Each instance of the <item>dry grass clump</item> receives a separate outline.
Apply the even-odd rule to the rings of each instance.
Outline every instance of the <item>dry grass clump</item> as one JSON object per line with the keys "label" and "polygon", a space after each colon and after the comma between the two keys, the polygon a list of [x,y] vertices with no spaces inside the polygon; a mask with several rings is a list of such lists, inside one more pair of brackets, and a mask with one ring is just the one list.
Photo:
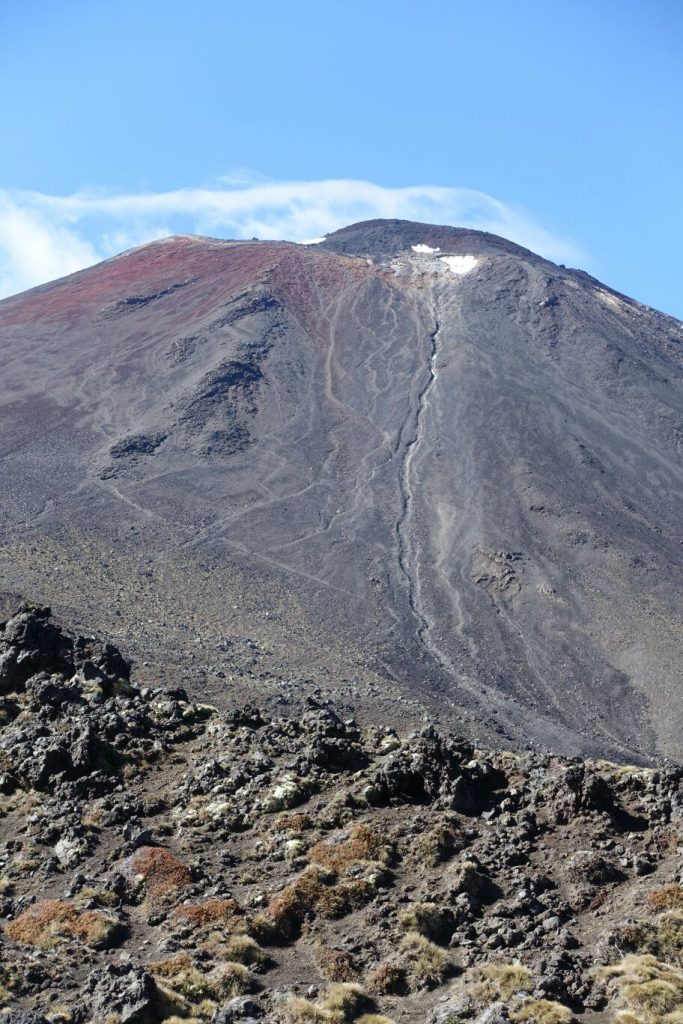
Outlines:
{"label": "dry grass clump", "polygon": [[435,943],[447,943],[454,929],[450,923],[453,919],[441,908],[432,903],[413,903],[399,916],[400,923],[411,930],[418,932]]}
{"label": "dry grass clump", "polygon": [[314,1002],[296,997],[289,1000],[286,1011],[288,1019],[293,1024],[350,1024],[364,1018],[367,1024],[369,1015],[372,1024],[372,1016],[362,1012],[368,1008],[370,1000],[359,985],[342,983],[331,985],[322,1001]]}
{"label": "dry grass clump", "polygon": [[220,999],[229,999],[253,991],[254,983],[252,976],[244,964],[236,962],[226,962],[215,969],[211,976],[212,989],[215,996]]}
{"label": "dry grass clump", "polygon": [[410,931],[401,942],[400,948],[405,960],[406,978],[409,988],[413,991],[418,991],[426,988],[430,989],[436,987],[444,982],[451,970],[452,965],[444,950],[426,938],[418,932]]}
{"label": "dry grass clump", "polygon": [[95,886],[90,886],[86,885],[80,889],[78,894],[80,899],[95,900],[98,905],[113,908],[118,905],[120,898],[116,892]]}
{"label": "dry grass clump", "polygon": [[146,966],[155,979],[165,1021],[170,1013],[185,1019],[194,1015],[202,1020],[212,1016],[217,1001],[233,998],[253,990],[253,979],[244,964],[228,962],[205,974],[195,966],[189,954],[183,953]]}
{"label": "dry grass clump", "polygon": [[93,948],[105,948],[113,944],[122,932],[120,922],[114,918],[98,911],[79,911],[71,902],[47,899],[33,904],[5,926],[5,936],[15,942],[45,949],[53,947],[61,940],[73,939]]}
{"label": "dry grass clump", "polygon": [[683,910],[683,887],[675,883],[650,892],[647,898],[646,902],[649,909],[655,912],[661,912],[669,910]]}
{"label": "dry grass clump", "polygon": [[356,959],[350,954],[341,950],[321,947],[316,954],[316,963],[319,971],[326,980],[334,982],[352,982],[358,975],[358,967]]}
{"label": "dry grass clump", "polygon": [[272,824],[271,831],[276,832],[300,832],[308,830],[313,827],[313,822],[311,818],[307,813],[301,812],[294,812],[292,813],[283,813],[279,815]]}
{"label": "dry grass clump", "polygon": [[247,927],[238,903],[233,899],[212,899],[199,904],[190,904],[179,907],[174,911],[173,917],[199,930],[207,928],[218,928],[231,932],[242,931]]}
{"label": "dry grass clump", "polygon": [[355,909],[359,909],[371,900],[376,893],[376,889],[370,881],[363,879],[357,879],[352,881],[338,883],[323,890],[316,904],[315,909],[320,916],[332,919],[341,918]]}
{"label": "dry grass clump", "polygon": [[683,1019],[683,970],[663,962],[651,955],[629,955],[617,964],[600,970],[599,975],[607,981],[608,993],[619,1010],[617,1019],[625,1024],[677,1024]]}
{"label": "dry grass clump", "polygon": [[122,929],[119,921],[108,915],[98,911],[85,911],[79,913],[71,929],[74,938],[93,948],[100,949],[110,946],[121,933]]}
{"label": "dry grass clump", "polygon": [[267,914],[260,913],[247,920],[246,927],[246,933],[250,935],[258,944],[267,946],[279,944],[283,938],[282,930],[273,918]]}
{"label": "dry grass clump", "polygon": [[368,998],[361,987],[356,984],[346,984],[342,983],[330,986],[325,1001],[325,1005],[328,1010],[337,1015],[340,1021],[353,1020],[357,1017],[359,1013],[368,1008]]}
{"label": "dry grass clump", "polygon": [[183,890],[190,884],[191,878],[189,870],[186,865],[168,850],[158,847],[141,847],[131,856],[130,865],[133,874],[142,877],[148,896],[155,898],[163,898]]}
{"label": "dry grass clump", "polygon": [[653,839],[656,846],[662,853],[673,852],[683,845],[683,830],[672,825],[656,828],[653,833]]}
{"label": "dry grass clump", "polygon": [[228,941],[225,946],[224,952],[227,960],[234,963],[250,966],[260,964],[264,964],[268,958],[266,953],[256,941],[251,937],[247,935],[233,935]]}
{"label": "dry grass clump", "polygon": [[486,1004],[501,1001],[507,1003],[517,994],[531,991],[533,987],[531,970],[519,963],[505,964],[491,963],[477,969],[474,974],[475,979],[470,991],[472,997],[477,1003]]}
{"label": "dry grass clump", "polygon": [[278,934],[285,939],[295,937],[305,919],[319,915],[326,918],[338,918],[363,905],[375,894],[375,888],[369,881],[361,879],[335,884],[335,873],[312,864],[292,883],[271,897],[268,907],[268,915]]}
{"label": "dry grass clump", "polygon": [[555,1001],[542,999],[538,1000],[526,1000],[520,1008],[510,1013],[511,1019],[516,1022],[523,1022],[530,1021],[534,1024],[569,1024],[573,1019],[573,1014],[569,1008]]}
{"label": "dry grass clump", "polygon": [[15,968],[11,968],[0,963],[0,999],[8,1004],[13,997],[13,991],[20,983],[20,978]]}
{"label": "dry grass clump", "polygon": [[214,995],[214,991],[208,976],[202,973],[195,967],[189,954],[183,953],[149,964],[148,968],[160,985],[160,990],[167,996],[175,997],[179,996],[191,1004],[196,1004]]}
{"label": "dry grass clump", "polygon": [[673,962],[683,966],[683,913],[672,911],[665,914],[656,922],[641,922],[623,926],[619,932],[619,938],[622,946],[630,952],[652,955],[662,960]]}
{"label": "dry grass clump", "polygon": [[371,1013],[369,1014],[364,1014],[360,1017],[356,1018],[355,1024],[394,1024],[393,1020],[383,1015]]}
{"label": "dry grass clump", "polygon": [[362,862],[377,862],[385,866],[388,864],[391,854],[391,848],[377,831],[365,824],[358,824],[351,827],[348,836],[337,842],[332,840],[320,841],[311,848],[310,857],[312,861],[341,875],[347,868]]}
{"label": "dry grass clump", "polygon": [[317,1004],[309,1000],[298,997],[293,997],[288,1000],[285,1011],[287,1021],[293,1024],[325,1024],[331,1019],[324,1007]]}
{"label": "dry grass clump", "polygon": [[271,897],[268,906],[268,914],[277,931],[285,937],[294,936],[305,919],[313,914],[321,895],[325,888],[332,884],[334,876],[330,873],[315,867],[309,867],[290,884]]}
{"label": "dry grass clump", "polygon": [[381,995],[401,995],[407,991],[407,982],[405,969],[395,964],[387,963],[382,963],[367,976],[367,983],[369,988],[373,993]]}
{"label": "dry grass clump", "polygon": [[460,826],[455,818],[445,818],[432,829],[422,836],[415,847],[416,859],[421,863],[434,867],[449,860],[462,849],[462,838],[460,834]]}

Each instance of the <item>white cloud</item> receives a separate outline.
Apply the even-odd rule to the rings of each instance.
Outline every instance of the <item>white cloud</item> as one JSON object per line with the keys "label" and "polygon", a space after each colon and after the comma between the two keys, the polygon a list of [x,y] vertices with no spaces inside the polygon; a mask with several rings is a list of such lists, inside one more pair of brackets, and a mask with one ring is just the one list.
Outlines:
{"label": "white cloud", "polygon": [[106,231],[102,236],[102,249],[108,255],[117,254],[128,249],[142,245],[150,241],[169,237],[174,233],[168,226],[155,224],[135,223],[117,227],[110,231]]}
{"label": "white cloud", "polygon": [[190,232],[236,238],[272,238],[297,240],[323,236],[344,225],[366,219],[397,218],[477,228],[505,236],[549,258],[567,263],[586,263],[588,257],[571,241],[557,237],[536,223],[530,214],[476,190],[433,186],[390,188],[364,181],[342,180],[272,183],[245,175],[223,180],[218,187],[190,188],[158,193],[106,193],[86,190],[69,196],[54,196],[28,191],[0,191],[0,297],[70,273],[131,246],[176,233]]}
{"label": "white cloud", "polygon": [[0,195],[0,298],[52,279],[72,273],[95,262],[100,258],[96,249],[83,237],[36,211],[11,201]]}

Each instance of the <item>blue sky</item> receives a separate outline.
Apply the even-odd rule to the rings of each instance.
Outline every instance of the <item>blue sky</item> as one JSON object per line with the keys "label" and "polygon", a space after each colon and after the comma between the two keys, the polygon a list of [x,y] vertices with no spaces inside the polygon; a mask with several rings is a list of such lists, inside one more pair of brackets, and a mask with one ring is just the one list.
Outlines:
{"label": "blue sky", "polygon": [[423,0],[232,3],[228,0],[116,0],[2,0],[0,11],[0,289],[6,295],[157,235],[188,230],[228,237],[310,237],[364,216],[393,215],[489,227],[566,263],[583,266],[609,284],[649,304],[683,318],[681,274],[683,131],[683,5],[677,0],[599,0],[549,4],[528,0]]}

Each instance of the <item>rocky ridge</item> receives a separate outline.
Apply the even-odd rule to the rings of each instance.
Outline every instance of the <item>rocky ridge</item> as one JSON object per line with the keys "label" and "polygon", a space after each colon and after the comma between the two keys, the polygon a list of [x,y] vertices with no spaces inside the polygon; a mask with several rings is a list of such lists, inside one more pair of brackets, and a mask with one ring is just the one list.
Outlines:
{"label": "rocky ridge", "polygon": [[0,997],[3,1024],[128,1024],[261,1022],[383,1022],[568,1024],[571,1020],[620,1019],[629,1024],[678,1023],[683,1005],[683,771],[678,767],[631,767],[602,761],[479,750],[468,741],[428,726],[404,736],[380,723],[363,728],[312,695],[280,718],[248,705],[227,712],[190,700],[183,688],[136,687],[129,665],[113,645],[62,631],[45,607],[25,605],[0,627]]}

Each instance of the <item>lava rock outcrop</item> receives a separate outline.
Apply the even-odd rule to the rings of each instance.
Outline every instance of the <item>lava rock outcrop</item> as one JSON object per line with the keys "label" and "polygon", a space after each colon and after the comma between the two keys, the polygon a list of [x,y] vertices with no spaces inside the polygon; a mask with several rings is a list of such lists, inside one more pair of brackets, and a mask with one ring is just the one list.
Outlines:
{"label": "lava rock outcrop", "polygon": [[588,1011],[599,1021],[623,1009],[635,1022],[652,1023],[642,1007],[653,979],[674,1013],[683,1001],[682,768],[648,768],[482,749],[428,725],[406,736],[380,722],[363,727],[312,694],[286,716],[271,716],[252,704],[228,712],[191,702],[182,688],[141,688],[114,646],[73,636],[52,622],[47,608],[24,605],[0,630],[13,662],[40,669],[5,680],[0,733],[4,775],[0,791],[0,1020],[5,1024],[100,1024],[174,1024],[179,1019],[208,1024],[236,1021],[425,1022],[570,1021]]}

